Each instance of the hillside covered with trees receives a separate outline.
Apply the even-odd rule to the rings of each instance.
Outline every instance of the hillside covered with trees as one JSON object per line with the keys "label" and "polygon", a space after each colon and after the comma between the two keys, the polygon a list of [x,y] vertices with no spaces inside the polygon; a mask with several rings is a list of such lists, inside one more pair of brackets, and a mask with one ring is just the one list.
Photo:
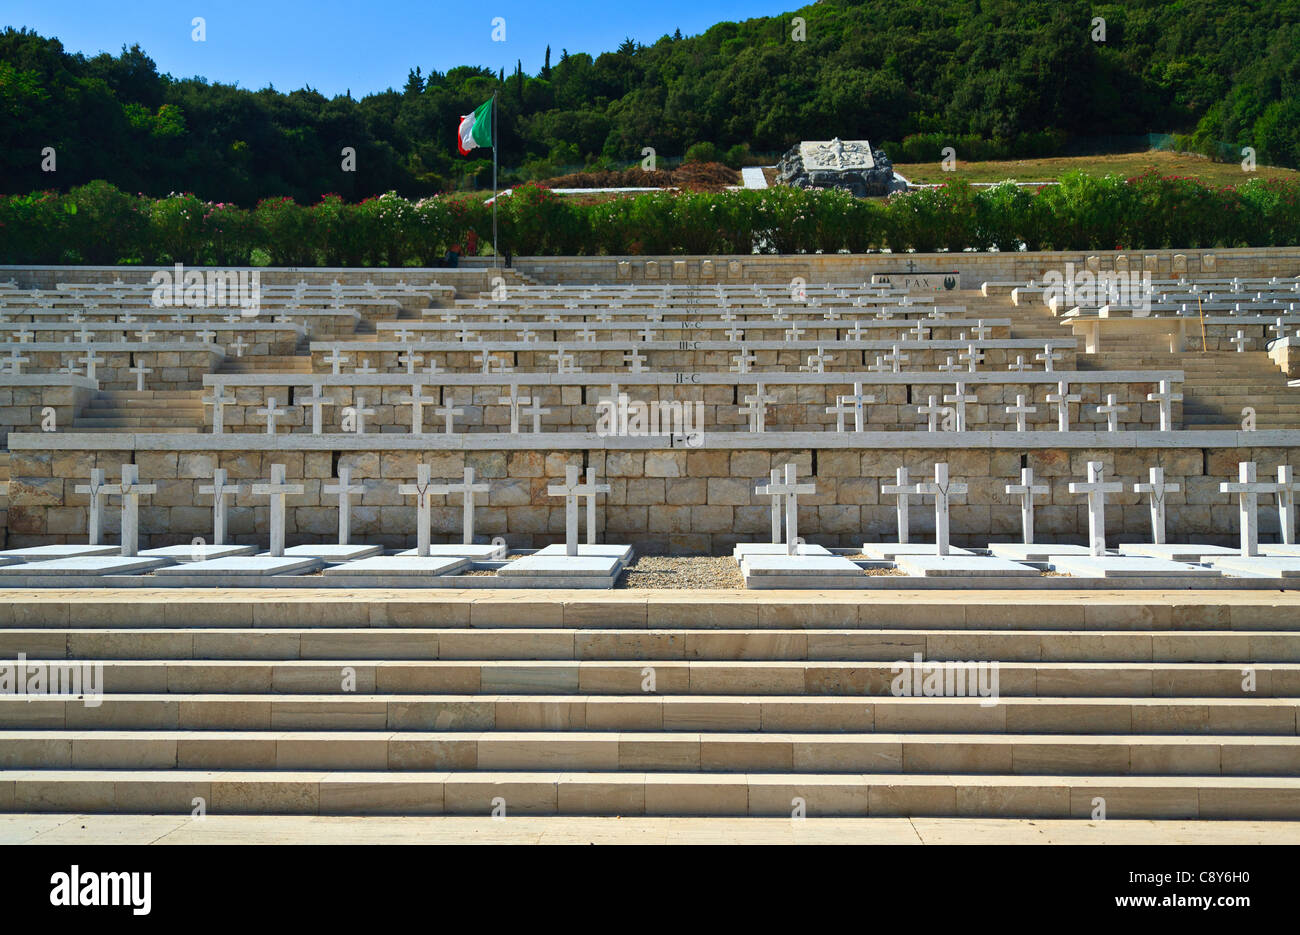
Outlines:
{"label": "hillside covered with trees", "polygon": [[[306,204],[332,192],[351,202],[389,190],[412,197],[488,182],[491,153],[458,156],[454,131],[460,116],[499,91],[502,166],[507,180],[545,178],[579,165],[602,169],[626,166],[649,145],[661,156],[715,153],[738,165],[748,151],[773,153],[806,138],[869,138],[915,157],[938,159],[941,146],[1011,155],[1045,155],[1080,140],[1158,132],[1186,133],[1188,146],[1210,151],[1215,140],[1256,148],[1260,163],[1300,166],[1300,0],[1132,0],[1094,5],[1077,0],[829,0],[777,17],[718,24],[697,37],[666,36],[649,46],[627,41],[618,50],[596,54],[560,49],[536,75],[468,65],[426,73],[414,62],[405,87],[362,97],[326,97],[310,89],[282,93],[159,74],[147,51],[134,46],[115,56],[68,54],[57,40],[10,28],[0,34],[0,191],[68,190],[96,178],[148,196],[186,190],[209,200],[249,205],[264,197],[286,195]],[[58,173],[41,172],[40,150],[56,148]],[[357,172],[340,171],[340,149],[356,148]],[[806,20],[805,40],[792,40],[793,16]],[[1106,20],[1106,41],[1094,42],[1092,20]]]}

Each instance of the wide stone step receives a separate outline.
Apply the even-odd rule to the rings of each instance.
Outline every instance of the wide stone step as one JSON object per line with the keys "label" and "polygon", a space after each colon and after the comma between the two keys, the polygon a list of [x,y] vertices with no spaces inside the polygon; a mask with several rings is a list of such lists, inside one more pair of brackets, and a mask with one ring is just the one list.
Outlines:
{"label": "wide stone step", "polygon": [[144,694],[99,695],[92,707],[73,697],[0,695],[0,729],[231,730],[560,730],[792,732],[913,732],[1159,734],[1251,734],[1295,736],[1300,705],[1296,701],[1264,698],[943,698],[935,697],[651,695],[512,695],[502,694],[390,695]]}
{"label": "wide stone step", "polygon": [[1008,629],[856,629],[796,630],[772,629],[652,630],[521,628],[504,629],[344,628],[162,628],[154,630],[127,630],[109,626],[70,630],[47,628],[0,629],[0,656],[54,659],[301,660],[620,660],[785,660],[897,662],[921,654],[926,661],[1000,660],[1007,662],[1137,663],[1148,662],[1181,663],[1300,662],[1300,636],[1293,621],[1286,629],[1173,631],[1106,629],[1095,631]]}
{"label": "wide stone step", "polygon": [[715,771],[829,773],[997,773],[1027,775],[1184,775],[1293,776],[1300,772],[1300,737],[1027,734],[1023,735],[883,733],[875,734],[744,734],[704,732],[522,731],[465,732],[319,731],[31,731],[0,731],[0,769],[297,770],[538,770],[552,768],[604,771]]}
{"label": "wide stone step", "polygon": [[[676,660],[586,660],[398,660],[346,661],[280,660],[268,662],[245,660],[29,660],[31,665],[102,666],[102,684],[117,693],[364,694],[498,693],[659,695],[793,695],[874,697],[896,694],[894,687],[905,681],[910,686],[926,676],[926,669],[904,661]],[[993,693],[1009,697],[1244,697],[1242,664],[1165,663],[996,662],[996,678],[986,662],[961,661],[950,667],[964,694]],[[1251,697],[1300,698],[1300,663],[1251,663]],[[941,668],[935,678],[946,678]]]}
{"label": "wide stone step", "polygon": [[494,771],[386,772],[382,771],[56,770],[17,770],[7,773],[0,808],[16,812],[192,814],[198,797],[209,814],[394,814],[525,815],[529,814],[790,816],[800,802],[807,815],[950,816],[1092,818],[1103,803],[1106,818],[1294,819],[1300,816],[1300,779],[1288,777],[1197,776],[1053,776],[874,773],[853,774],[779,773],[586,772],[563,769],[540,772]]}

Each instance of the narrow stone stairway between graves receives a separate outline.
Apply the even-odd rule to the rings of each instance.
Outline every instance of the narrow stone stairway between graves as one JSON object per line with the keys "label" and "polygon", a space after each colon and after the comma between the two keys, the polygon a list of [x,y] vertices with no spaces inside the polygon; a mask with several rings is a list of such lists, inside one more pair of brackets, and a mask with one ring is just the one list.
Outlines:
{"label": "narrow stone stairway between graves", "polygon": [[107,432],[156,433],[170,434],[200,432],[205,431],[201,389],[168,391],[99,391],[75,418],[73,425],[66,431],[77,433]]}

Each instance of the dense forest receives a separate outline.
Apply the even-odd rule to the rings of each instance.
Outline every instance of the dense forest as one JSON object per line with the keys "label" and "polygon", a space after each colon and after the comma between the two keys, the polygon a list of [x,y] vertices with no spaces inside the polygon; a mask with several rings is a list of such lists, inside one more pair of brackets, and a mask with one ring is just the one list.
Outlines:
{"label": "dense forest", "polygon": [[[0,34],[0,192],[66,189],[102,178],[125,190],[153,195],[186,190],[206,199],[248,205],[268,196],[286,195],[306,204],[334,192],[349,202],[390,190],[412,197],[488,183],[491,153],[458,156],[454,134],[459,117],[498,91],[502,164],[506,181],[549,177],[578,166],[613,169],[638,160],[647,145],[663,156],[720,157],[737,166],[751,153],[773,153],[805,138],[868,138],[915,150],[985,142],[1010,155],[1040,155],[1079,141],[1160,131],[1186,134],[1186,144],[1209,152],[1217,141],[1255,148],[1261,163],[1300,166],[1300,0],[1137,0],[1094,4],[1071,0],[826,0],[783,16],[717,24],[699,37],[665,36],[649,46],[626,40],[617,50],[594,55],[560,48],[535,75],[466,65],[440,72],[413,65],[404,88],[363,96],[326,97],[310,89],[281,93],[160,74],[144,49],[134,46],[116,56],[68,54],[57,40],[10,27]],[[342,171],[341,149],[355,147],[356,172]],[[41,150],[56,151],[57,172],[41,171]],[[1105,41],[1096,40],[1095,16],[1105,19]],[[794,16],[806,21],[800,40]]]}

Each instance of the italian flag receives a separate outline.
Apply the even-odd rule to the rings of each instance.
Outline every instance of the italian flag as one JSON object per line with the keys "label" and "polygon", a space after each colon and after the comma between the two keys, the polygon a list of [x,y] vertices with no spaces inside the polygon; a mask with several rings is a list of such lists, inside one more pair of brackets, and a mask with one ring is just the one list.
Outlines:
{"label": "italian flag", "polygon": [[461,155],[467,155],[472,148],[494,146],[492,135],[493,98],[480,105],[472,114],[461,117],[458,134],[458,147]]}

